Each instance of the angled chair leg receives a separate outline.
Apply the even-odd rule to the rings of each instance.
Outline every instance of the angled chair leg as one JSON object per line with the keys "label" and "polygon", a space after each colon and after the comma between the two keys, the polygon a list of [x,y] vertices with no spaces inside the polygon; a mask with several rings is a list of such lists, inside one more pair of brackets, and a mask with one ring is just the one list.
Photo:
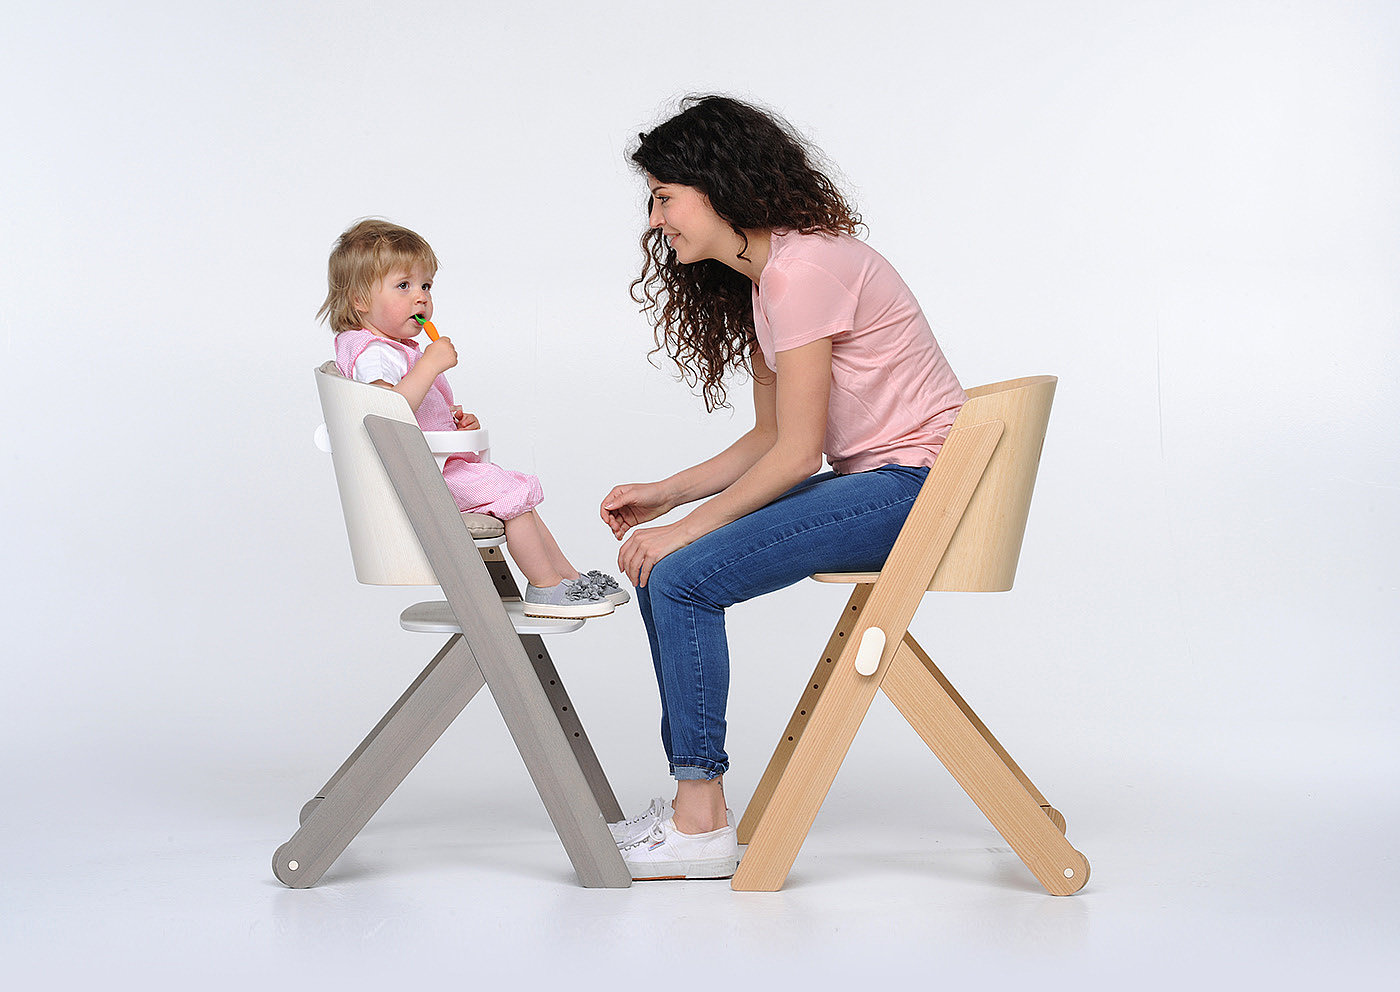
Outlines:
{"label": "angled chair leg", "polygon": [[[299,814],[299,823],[305,823],[312,812],[392,720],[408,699],[412,697],[424,681],[433,671],[452,646],[450,638],[440,651],[429,663],[378,723],[317,793],[302,808]],[[477,690],[484,684],[479,677],[479,669],[476,674]]]}
{"label": "angled chair leg", "polygon": [[1062,815],[1051,805],[961,696],[953,685],[941,672],[911,634],[905,633],[904,644],[923,665],[968,719],[1036,801],[1063,835],[1066,831],[1066,823]]}
{"label": "angled chair leg", "polygon": [[856,585],[808,682],[743,815],[737,829],[739,844],[749,843],[802,735],[827,683],[826,674],[834,664],[851,633],[857,616],[869,597],[872,584]]}
{"label": "angled chair leg", "polygon": [[882,689],[1049,893],[1068,896],[1082,888],[1090,876],[1087,859],[1072,847],[1042,807],[1043,799],[1009,758],[941,677],[936,677],[930,664],[904,640],[899,647],[881,684]]}
{"label": "angled chair leg", "polygon": [[327,784],[321,795],[308,804],[301,827],[273,856],[274,876],[292,888],[313,886],[485,683],[481,672],[461,636],[454,636]]}
{"label": "angled chair leg", "polygon": [[810,685],[822,692],[778,779],[730,886],[739,891],[777,891],[783,884],[878,688],[879,680],[858,675],[853,664],[854,646],[848,646],[828,669],[824,677]]}
{"label": "angled chair leg", "polygon": [[526,635],[521,638],[522,644],[533,665],[544,693],[590,789],[595,802],[605,820],[613,822],[623,819],[623,813],[573,704],[542,640],[538,635]]}
{"label": "angled chair leg", "polygon": [[632,882],[589,781],[512,623],[498,604],[500,595],[477,550],[460,523],[460,516],[420,431],[413,425],[373,415],[365,417],[364,424],[456,619],[579,878],[584,887],[628,887]]}
{"label": "angled chair leg", "polygon": [[[558,673],[541,635],[521,634],[521,643],[535,670],[542,688],[546,695],[605,820],[614,822],[623,819],[623,813],[584,729],[583,725]],[[517,583],[504,560],[487,560],[487,569],[502,599],[520,599],[520,594]]]}

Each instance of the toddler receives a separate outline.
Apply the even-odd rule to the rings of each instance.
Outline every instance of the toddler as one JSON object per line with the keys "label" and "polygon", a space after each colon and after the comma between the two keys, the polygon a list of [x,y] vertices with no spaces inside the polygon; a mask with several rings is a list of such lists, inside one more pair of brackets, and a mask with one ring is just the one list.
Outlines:
{"label": "toddler", "polygon": [[[329,292],[316,316],[328,319],[335,336],[336,365],[343,376],[393,390],[406,398],[422,430],[478,429],[479,420],[456,405],[443,373],[458,363],[452,341],[444,336],[420,349],[416,338],[433,313],[431,286],[438,264],[432,248],[417,233],[381,220],[369,219],[354,224],[340,236],[329,258]],[[544,497],[537,477],[479,461],[475,454],[454,454],[447,459],[442,474],[460,510],[492,515],[504,521],[508,551],[529,582],[523,600],[527,617],[582,618],[606,615],[631,598],[612,577],[594,570],[582,576],[570,563],[535,510]]]}

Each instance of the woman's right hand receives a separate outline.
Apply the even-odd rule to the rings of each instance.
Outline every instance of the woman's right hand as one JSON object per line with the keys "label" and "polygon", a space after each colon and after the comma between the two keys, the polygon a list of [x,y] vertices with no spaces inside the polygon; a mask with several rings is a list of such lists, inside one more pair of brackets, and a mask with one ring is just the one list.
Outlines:
{"label": "woman's right hand", "polygon": [[631,528],[665,514],[675,506],[666,488],[660,483],[634,484],[615,486],[601,503],[600,517],[610,527],[616,539],[621,540]]}
{"label": "woman's right hand", "polygon": [[450,338],[443,336],[429,343],[423,352],[423,359],[428,361],[440,373],[452,368],[458,363],[458,357]]}

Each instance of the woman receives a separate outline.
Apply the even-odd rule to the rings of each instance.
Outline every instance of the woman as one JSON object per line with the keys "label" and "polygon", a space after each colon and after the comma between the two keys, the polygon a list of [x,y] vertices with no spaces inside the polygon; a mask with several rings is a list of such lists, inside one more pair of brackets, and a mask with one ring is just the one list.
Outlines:
{"label": "woman", "polygon": [[[911,292],[887,261],[857,238],[860,219],[788,124],[752,106],[725,97],[689,98],[682,112],[643,135],[631,159],[646,176],[651,202],[643,269],[632,292],[655,323],[657,342],[702,391],[709,411],[726,403],[723,375],[735,369],[752,374],[755,427],[719,455],[656,483],[617,485],[604,500],[600,515],[623,543],[618,564],[636,587],[662,697],[661,738],[678,787],[673,804],[658,800],[640,817],[613,826],[634,878],[730,877],[738,865],[738,844],[722,791],[729,662],[723,612],[728,606],[789,585],[816,571],[867,571],[881,568],[965,397]],[[713,495],[685,517],[667,526],[632,529],[677,507]],[[833,470],[817,475],[824,452]]]}

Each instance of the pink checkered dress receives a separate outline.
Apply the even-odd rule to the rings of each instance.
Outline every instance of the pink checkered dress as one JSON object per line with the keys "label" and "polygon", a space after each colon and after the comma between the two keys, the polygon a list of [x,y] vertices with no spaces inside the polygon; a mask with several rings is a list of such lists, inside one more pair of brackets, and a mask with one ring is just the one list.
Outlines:
{"label": "pink checkered dress", "polygon": [[[449,455],[443,470],[445,481],[460,510],[489,514],[502,520],[509,520],[532,509],[544,499],[538,477],[480,461],[474,453]],[[335,343],[337,366],[342,375],[353,379],[354,365],[367,347],[373,342],[383,342],[401,351],[411,369],[422,353],[415,342],[401,342],[377,336],[365,329],[337,333]],[[420,429],[439,431],[455,430],[456,426],[451,411],[454,401],[445,377],[439,374],[415,414]]]}

